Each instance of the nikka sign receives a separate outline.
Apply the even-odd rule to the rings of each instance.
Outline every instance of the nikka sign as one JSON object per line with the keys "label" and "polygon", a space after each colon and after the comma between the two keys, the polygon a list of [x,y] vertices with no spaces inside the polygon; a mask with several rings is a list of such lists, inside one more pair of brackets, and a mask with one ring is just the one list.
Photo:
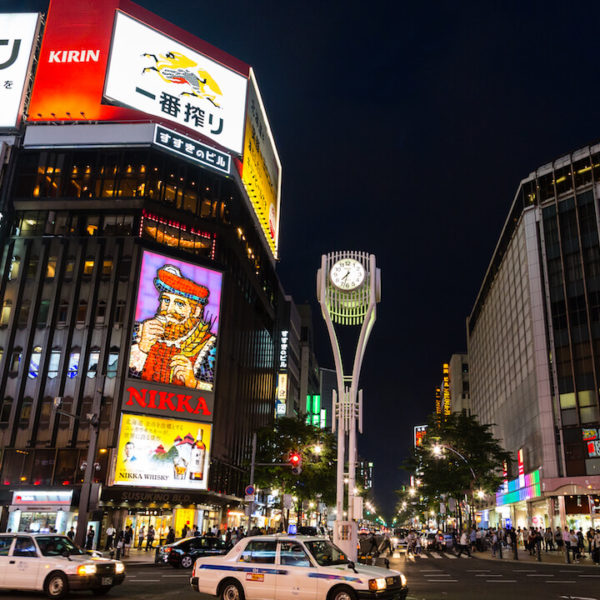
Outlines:
{"label": "nikka sign", "polygon": [[123,412],[157,416],[205,422],[212,422],[213,418],[214,398],[214,393],[209,391],[188,389],[188,388],[170,385],[163,385],[147,381],[137,381],[127,380],[123,390],[121,406]]}

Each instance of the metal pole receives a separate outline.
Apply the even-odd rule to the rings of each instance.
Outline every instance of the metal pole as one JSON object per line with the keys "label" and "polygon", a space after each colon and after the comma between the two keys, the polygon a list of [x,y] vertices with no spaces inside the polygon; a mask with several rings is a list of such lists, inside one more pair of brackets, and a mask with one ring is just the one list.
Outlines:
{"label": "metal pole", "polygon": [[344,475],[345,453],[345,431],[343,413],[344,415],[344,392],[342,389],[342,400],[337,402],[338,414],[338,425],[337,456],[337,476],[336,507],[336,521],[343,521],[344,493]]}
{"label": "metal pole", "polygon": [[356,517],[354,511],[354,507],[356,480],[355,472],[356,458],[356,392],[354,387],[350,387],[349,390],[347,408],[349,413],[349,417],[348,421],[349,429],[348,456],[348,510],[347,521],[353,521]]}
{"label": "metal pole", "polygon": [[[256,489],[254,485],[255,467],[256,450],[257,440],[257,435],[254,431],[252,438],[251,468],[250,471],[250,484],[254,489],[254,494],[256,494]],[[249,535],[251,523],[251,519],[254,508],[254,501],[250,501],[248,508],[248,517],[247,534]]]}

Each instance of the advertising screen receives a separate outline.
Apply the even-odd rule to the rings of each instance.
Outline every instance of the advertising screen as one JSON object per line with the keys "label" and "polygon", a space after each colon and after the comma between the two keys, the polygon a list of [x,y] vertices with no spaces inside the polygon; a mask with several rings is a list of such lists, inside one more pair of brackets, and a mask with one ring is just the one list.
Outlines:
{"label": "advertising screen", "polygon": [[219,272],[149,251],[143,251],[135,310],[135,320],[129,360],[129,377],[147,382],[210,391],[214,388],[222,276]]}
{"label": "advertising screen", "polygon": [[414,426],[414,447],[417,447],[421,446],[426,435],[427,431],[427,425],[423,425],[419,426]]}
{"label": "advertising screen", "polygon": [[207,488],[208,470],[210,460],[211,425],[209,424],[124,413],[122,416],[113,481],[114,485],[175,488],[203,490]]}
{"label": "advertising screen", "polygon": [[251,201],[262,230],[273,255],[277,256],[279,225],[280,197],[281,183],[281,166],[266,114],[254,75],[251,69],[248,97],[248,108],[245,129],[242,180]]}
{"label": "advertising screen", "polygon": [[19,14],[0,14],[0,43],[0,128],[15,128],[18,124],[21,114],[25,83],[30,67],[32,50],[37,30],[39,17],[38,13],[21,13]]}
{"label": "advertising screen", "polygon": [[212,140],[238,154],[242,152],[247,79],[204,55],[118,11],[116,15],[113,36],[107,70],[104,97],[108,102],[142,111],[182,125]]}

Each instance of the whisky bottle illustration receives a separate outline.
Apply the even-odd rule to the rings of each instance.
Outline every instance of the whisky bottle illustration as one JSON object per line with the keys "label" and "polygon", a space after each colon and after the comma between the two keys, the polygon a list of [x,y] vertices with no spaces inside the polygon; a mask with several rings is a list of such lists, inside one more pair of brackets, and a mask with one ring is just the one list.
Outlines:
{"label": "whisky bottle illustration", "polygon": [[191,452],[190,463],[188,469],[190,480],[199,481],[203,480],[204,474],[204,467],[206,448],[202,440],[203,434],[203,430],[199,428],[196,440]]}

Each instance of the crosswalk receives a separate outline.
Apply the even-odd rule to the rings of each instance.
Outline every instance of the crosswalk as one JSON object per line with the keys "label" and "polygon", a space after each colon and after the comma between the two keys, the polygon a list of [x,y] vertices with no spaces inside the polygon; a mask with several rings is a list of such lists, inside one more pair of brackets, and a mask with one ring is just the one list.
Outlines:
{"label": "crosswalk", "polygon": [[393,557],[398,559],[405,558],[410,561],[415,562],[419,560],[436,559],[446,559],[450,560],[463,559],[468,559],[473,557],[463,554],[459,556],[450,552],[428,551],[422,551],[418,554],[394,552]]}

